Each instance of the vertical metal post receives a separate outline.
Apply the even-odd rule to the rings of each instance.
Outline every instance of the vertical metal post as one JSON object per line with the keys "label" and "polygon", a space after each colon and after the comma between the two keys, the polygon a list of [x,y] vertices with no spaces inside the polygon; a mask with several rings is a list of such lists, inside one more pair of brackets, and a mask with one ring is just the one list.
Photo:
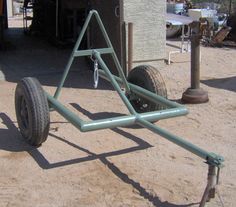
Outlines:
{"label": "vertical metal post", "polygon": [[133,60],[133,23],[128,23],[128,73],[132,70]]}
{"label": "vertical metal post", "polygon": [[194,89],[199,89],[200,87],[200,40],[199,35],[192,35],[191,40],[191,48],[192,52],[191,53],[191,88]]}
{"label": "vertical metal post", "polygon": [[208,93],[201,88],[200,87],[200,59],[201,61],[200,52],[200,41],[202,37],[201,31],[201,23],[199,22],[193,22],[191,26],[192,28],[192,33],[190,38],[191,40],[191,87],[189,88],[183,93],[182,100],[185,103],[197,104],[202,103],[208,102]]}

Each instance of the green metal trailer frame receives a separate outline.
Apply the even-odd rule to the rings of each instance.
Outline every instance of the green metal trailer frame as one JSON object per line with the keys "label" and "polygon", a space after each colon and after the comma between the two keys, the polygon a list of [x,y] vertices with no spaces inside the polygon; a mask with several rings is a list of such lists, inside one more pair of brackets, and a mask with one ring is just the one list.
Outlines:
{"label": "green metal trailer frame", "polygon": [[[104,26],[97,11],[91,10],[87,18],[69,59],[58,87],[53,97],[46,92],[45,92],[47,99],[52,110],[55,110],[82,132],[92,131],[102,129],[119,127],[137,124],[152,131],[157,134],[176,144],[190,152],[204,159],[209,166],[208,173],[208,183],[201,201],[200,207],[204,206],[207,200],[211,198],[216,186],[219,175],[219,170],[222,166],[224,160],[223,157],[214,153],[210,153],[177,136],[176,136],[152,123],[152,122],[163,119],[185,115],[189,112],[184,106],[168,100],[160,96],[131,83],[127,82],[127,81],[109,38]],[[59,102],[58,98],[73,62],[76,57],[81,57],[83,56],[90,56],[96,59],[101,69],[99,69],[99,76],[111,82],[112,85],[117,92],[129,111],[130,115],[123,116],[92,121],[84,121],[77,115],[72,112]],[[92,17],[95,17],[108,47],[106,48],[95,49],[79,50],[80,45],[88,27]],[[154,103],[162,105],[166,107],[166,109],[157,111],[142,113],[137,113],[130,102],[127,94],[131,96],[137,96],[148,100]],[[101,56],[107,54],[111,55],[114,61],[116,67],[119,73],[119,77],[113,75],[103,60]],[[121,90],[123,86],[125,90]]]}

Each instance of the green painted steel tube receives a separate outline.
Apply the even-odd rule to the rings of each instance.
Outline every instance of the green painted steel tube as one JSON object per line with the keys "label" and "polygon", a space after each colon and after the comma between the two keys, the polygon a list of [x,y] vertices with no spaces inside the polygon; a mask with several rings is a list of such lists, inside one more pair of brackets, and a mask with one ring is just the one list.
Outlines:
{"label": "green painted steel tube", "polygon": [[111,128],[122,126],[132,125],[136,123],[148,129],[174,143],[189,151],[202,158],[206,160],[208,164],[213,165],[220,167],[224,159],[220,156],[213,153],[209,153],[206,151],[181,138],[170,133],[164,130],[149,122],[150,121],[160,119],[167,118],[179,115],[186,113],[183,108],[165,110],[157,112],[150,112],[142,114],[125,116],[107,119],[88,122],[85,122],[79,118],[79,117],[64,106],[52,96],[45,92],[48,101],[51,106],[60,114],[67,120],[82,132],[88,131],[92,131],[100,129]]}
{"label": "green painted steel tube", "polygon": [[83,132],[107,128],[114,128],[114,127],[131,125],[136,123],[156,133],[170,141],[178,145],[187,150],[204,159],[207,160],[208,164],[217,166],[221,166],[224,159],[220,156],[213,153],[209,153],[206,151],[184,140],[183,139],[168,132],[147,121],[147,120],[166,118],[172,117],[172,115],[180,115],[185,112],[181,108],[179,112],[171,111],[171,108],[168,115],[160,112],[151,112],[143,114],[138,115],[134,115],[119,117],[114,118],[88,122],[87,123],[80,119],[79,117],[64,106],[52,96],[45,92],[48,101],[51,106],[60,114],[67,120],[77,128]]}
{"label": "green painted steel tube", "polygon": [[[130,90],[128,83],[124,74],[121,66],[117,57],[116,53],[115,52],[111,54],[117,69],[120,77],[122,79],[124,86],[125,87],[127,92],[128,92],[129,94]],[[98,11],[92,11],[96,17],[97,21],[102,32],[106,42],[109,47],[113,48],[112,44],[107,33],[105,28],[99,15],[97,12]]]}
{"label": "green painted steel tube", "polygon": [[121,98],[131,114],[137,114],[135,110],[128,99],[124,93],[121,89],[119,85],[112,74],[111,73],[110,71],[102,59],[100,55],[100,53],[95,50],[93,54],[96,59],[97,59],[99,64],[103,69],[105,72],[105,73],[111,82],[111,83]]}
{"label": "green painted steel tube", "polygon": [[84,123],[85,122],[81,119],[75,114],[68,109],[66,107],[53,97],[47,93],[45,92],[47,99],[52,108],[54,109],[60,114],[67,120],[73,124],[74,126],[80,130],[82,129]]}
{"label": "green painted steel tube", "polygon": [[[68,109],[57,100],[45,92],[48,100],[51,106],[60,114],[64,117],[76,127],[83,132],[90,131],[100,130],[101,129],[112,128],[131,125],[135,124],[135,123],[137,116],[135,115],[130,115],[117,117],[98,120],[85,122],[82,120],[75,114]],[[186,114],[187,110],[183,108],[179,109],[168,109],[160,111],[150,112],[139,114],[138,116],[148,121],[155,121],[172,117],[180,116]]]}
{"label": "green painted steel tube", "polygon": [[57,89],[56,90],[55,95],[54,93],[54,98],[56,98],[57,99],[60,93],[65,81],[69,71],[74,59],[74,54],[78,49],[79,45],[81,44],[82,38],[83,38],[89,23],[94,12],[90,12],[85,22],[81,32],[77,41],[70,56],[69,60],[64,71],[62,78]]}
{"label": "green painted steel tube", "polygon": [[[55,93],[54,98],[45,92],[49,104],[60,114],[66,119],[83,132],[114,127],[131,125],[135,123],[150,130],[200,157],[206,160],[208,164],[218,166],[219,168],[224,160],[221,156],[206,151],[179,137],[172,134],[149,122],[158,120],[187,114],[188,113],[187,109],[181,105],[170,101],[162,97],[133,84],[127,82],[117,57],[112,46],[105,29],[99,16],[96,11],[91,11],[88,16],[78,39],[65,69],[60,83]],[[89,122],[85,122],[72,112],[60,103],[57,99],[67,76],[75,56],[86,56],[92,54],[98,61],[104,71],[99,70],[99,75],[104,78],[109,80],[118,93],[132,115],[93,121]],[[97,50],[77,51],[93,14],[95,15],[106,42],[110,48],[102,48]],[[162,105],[170,107],[170,109],[159,111],[137,114],[130,102],[119,86],[118,82],[124,85],[128,94],[130,90],[135,94],[149,100]],[[102,59],[99,52],[103,54],[111,53],[117,68],[119,72],[120,78],[113,75],[111,73]]]}
{"label": "green painted steel tube", "polygon": [[119,73],[120,78],[121,78],[126,89],[129,93],[130,89],[128,83],[122,70],[121,66],[115,53],[112,45],[104,26],[101,20],[97,11],[93,10],[91,12],[90,10],[88,17],[87,17],[77,41],[71,54],[68,62],[65,69],[58,87],[57,88],[53,98],[56,98],[57,99],[60,93],[68,74],[74,59],[74,57],[90,55],[91,51],[92,50],[89,50],[77,51],[79,47],[84,36],[88,26],[93,15],[95,16],[97,21],[108,47],[106,51],[104,49],[106,48],[99,49],[97,50],[102,50],[103,55],[104,54],[108,54],[109,53],[111,54],[116,66]]}
{"label": "green painted steel tube", "polygon": [[[84,132],[89,131],[99,130],[101,129],[112,128],[131,125],[135,124],[136,118],[137,120],[137,115],[130,115],[117,117],[98,120],[85,122],[82,120],[75,114],[68,109],[62,104],[57,100],[47,93],[45,92],[46,95],[50,105],[60,114],[64,117],[76,127],[80,130]],[[138,115],[138,117],[142,118],[148,121],[155,121],[168,118],[184,115],[189,112],[184,108],[177,108],[175,109],[169,109],[158,111],[143,113]]]}
{"label": "green painted steel tube", "polygon": [[169,109],[158,111],[144,113],[137,115],[139,116],[134,115],[130,115],[117,117],[99,120],[88,122],[85,123],[82,128],[83,131],[91,131],[109,128],[112,128],[126,126],[135,124],[137,117],[139,117],[143,119],[151,122],[163,119],[180,116],[185,114],[188,113],[187,109],[183,108],[177,108],[175,109]]}
{"label": "green painted steel tube", "polygon": [[183,139],[177,136],[176,136],[165,130],[160,128],[153,124],[141,118],[138,118],[137,120],[137,124],[141,125],[141,126],[146,128],[174,143],[192,153],[210,162],[210,164],[217,165],[221,165],[224,160],[223,157],[220,156],[213,153],[210,153],[202,149]]}
{"label": "green painted steel tube", "polygon": [[123,116],[111,118],[99,120],[88,122],[84,124],[82,129],[83,131],[83,132],[99,130],[109,128],[114,128],[118,127],[134,125],[136,120],[136,116],[134,115],[126,115],[128,116]]}
{"label": "green painted steel tube", "polygon": [[186,108],[182,107],[178,108],[172,108],[158,111],[152,112],[148,112],[140,114],[138,115],[142,118],[150,122],[151,122],[163,119],[171,118],[181,116],[188,114],[188,110]]}
{"label": "green painted steel tube", "polygon": [[149,91],[143,88],[133,84],[130,84],[130,87],[132,91],[133,92],[139,96],[151,101],[155,103],[156,102],[157,102],[163,105],[163,106],[167,106],[173,108],[177,107],[178,108],[186,108],[180,104],[176,103],[177,102],[170,101],[167,99],[163,97]]}
{"label": "green painted steel tube", "polygon": [[[92,56],[94,49],[89,49],[91,50],[81,50],[77,51],[74,53],[74,57],[88,56]],[[101,54],[110,54],[114,52],[115,51],[111,48],[102,48],[100,49],[96,49],[96,51],[97,51]]]}
{"label": "green painted steel tube", "polygon": [[[173,108],[177,108],[175,107],[182,108],[186,108],[180,104],[177,103],[164,98],[163,97],[153,93],[145,89],[133,84],[129,83],[128,83],[130,87],[132,92],[133,92],[139,96],[144,98],[155,103],[160,104],[164,106],[167,106]],[[108,77],[106,75],[104,71],[100,70],[99,71],[99,76],[106,80],[110,81]],[[118,77],[114,75],[113,76],[117,82],[121,84],[123,83],[121,79]]]}

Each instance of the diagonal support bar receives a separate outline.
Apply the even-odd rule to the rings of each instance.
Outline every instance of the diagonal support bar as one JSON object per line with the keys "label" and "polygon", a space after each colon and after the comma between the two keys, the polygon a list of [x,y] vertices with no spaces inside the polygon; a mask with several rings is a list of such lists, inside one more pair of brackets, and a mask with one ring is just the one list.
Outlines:
{"label": "diagonal support bar", "polygon": [[163,137],[179,146],[196,155],[204,159],[209,163],[211,163],[211,165],[217,166],[221,166],[221,165],[224,160],[224,158],[220,156],[213,153],[210,153],[206,151],[179,137],[175,135],[174,135],[167,131],[141,118],[138,118],[137,120],[137,124],[141,125],[143,127],[148,129],[157,134],[158,134]]}
{"label": "diagonal support bar", "polygon": [[90,12],[85,22],[81,32],[77,41],[70,56],[69,60],[64,71],[62,78],[54,95],[54,98],[57,99],[60,93],[65,81],[67,77],[72,64],[74,59],[74,55],[75,53],[78,49],[84,36],[90,21],[91,21],[91,19],[93,15],[93,14],[94,13]]}
{"label": "diagonal support bar", "polygon": [[124,103],[128,109],[130,113],[135,115],[137,114],[135,110],[128,99],[124,93],[121,89],[119,85],[109,70],[105,63],[102,59],[100,55],[100,53],[95,50],[93,54],[93,55],[98,61],[100,66],[101,66],[104,71],[106,75],[117,92]]}
{"label": "diagonal support bar", "polygon": [[[129,83],[129,86],[133,94],[137,94],[137,95],[154,103],[162,105],[167,107],[174,108],[186,108],[180,104],[177,103],[164,98],[161,96],[153,93],[141,87],[131,83]],[[99,76],[104,79],[108,81],[110,81],[110,80],[106,75],[104,71],[100,69],[99,72]],[[114,75],[113,74],[114,79],[120,84],[122,84],[122,80],[118,77]]]}
{"label": "diagonal support bar", "polygon": [[56,99],[58,98],[62,88],[64,84],[70,70],[70,69],[75,57],[85,56],[89,56],[93,53],[93,49],[84,50],[80,51],[78,50],[81,44],[82,40],[85,35],[86,31],[93,16],[96,18],[97,22],[102,33],[108,48],[95,49],[98,51],[102,54],[110,54],[112,57],[119,74],[119,78],[120,77],[125,88],[127,93],[130,93],[130,89],[127,81],[122,69],[111,42],[106,31],[101,19],[97,11],[93,10],[91,12],[90,10],[88,17],[87,17],[77,41],[70,56],[69,60],[66,66],[61,80],[55,92],[54,97]]}

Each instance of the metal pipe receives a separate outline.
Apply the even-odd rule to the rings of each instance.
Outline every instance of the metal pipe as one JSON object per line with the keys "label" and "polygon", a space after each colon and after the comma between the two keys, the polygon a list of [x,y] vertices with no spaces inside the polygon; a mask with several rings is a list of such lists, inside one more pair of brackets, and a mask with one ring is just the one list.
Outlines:
{"label": "metal pipe", "polygon": [[67,120],[73,124],[74,126],[80,130],[81,130],[82,126],[83,128],[84,121],[81,119],[75,114],[68,109],[57,100],[46,92],[45,93],[45,94],[49,103],[49,105],[65,118]]}
{"label": "metal pipe", "polygon": [[215,165],[219,165],[223,160],[223,158],[222,157],[206,151],[202,149],[183,139],[179,137],[174,135],[167,131],[162,129],[151,123],[141,118],[138,118],[137,120],[137,124],[141,125],[143,127],[147,128],[155,133],[160,135],[161,136],[174,143],[190,152],[208,161],[208,160],[212,161],[216,163]]}
{"label": "metal pipe", "polygon": [[182,97],[182,101],[183,103],[187,103],[196,104],[205,103],[209,100],[208,95],[208,93],[201,88],[200,87],[200,64],[201,60],[200,53],[200,41],[202,37],[202,29],[203,23],[198,21],[191,23],[192,33],[190,38],[191,40],[191,86],[183,93]]}
{"label": "metal pipe", "polygon": [[173,115],[176,116],[186,112],[182,109],[178,109],[181,111],[169,111],[169,114],[161,114],[164,112],[155,112],[151,113],[141,114],[132,115],[124,117],[119,117],[112,119],[108,119],[89,122],[85,122],[72,112],[64,106],[56,99],[45,92],[45,94],[50,105],[60,114],[82,132],[95,130],[99,129],[110,128],[121,126],[131,125],[136,123],[156,133],[170,141],[178,145],[187,150],[204,159],[209,163],[215,166],[220,166],[223,161],[223,158],[213,153],[209,153],[202,149],[186,141],[181,138],[170,133],[162,129],[147,121],[148,120],[163,118],[168,118]]}
{"label": "metal pipe", "polygon": [[[81,50],[77,51],[74,53],[74,57],[90,56],[92,56],[92,55],[94,51],[93,49],[90,49],[86,50]],[[110,54],[114,52],[113,48],[99,48],[101,49],[97,49],[95,50],[101,54]]]}
{"label": "metal pipe", "polygon": [[132,70],[133,66],[133,23],[129,22],[128,25],[128,73]]}
{"label": "metal pipe", "polygon": [[88,122],[84,124],[82,130],[83,132],[99,130],[109,128],[113,128],[125,126],[134,125],[135,123],[136,117],[137,116],[133,115],[122,116],[113,118],[111,118],[105,119]]}
{"label": "metal pipe", "polygon": [[94,54],[93,52],[94,57],[98,60],[99,64],[103,69],[107,77],[108,77],[111,82],[111,83],[121,98],[131,114],[137,114],[135,110],[124,93],[121,89],[119,85],[112,74],[111,73],[110,71],[102,59],[100,55],[100,53],[95,50],[94,49]]}
{"label": "metal pipe", "polygon": [[193,34],[191,38],[191,88],[194,89],[199,89],[200,87],[200,36],[197,34]]}
{"label": "metal pipe", "polygon": [[[55,110],[69,121],[82,132],[91,131],[102,129],[118,127],[131,125],[135,124],[135,123],[137,116],[135,115],[130,115],[117,117],[98,120],[95,121],[85,122],[81,119],[75,114],[68,109],[57,100],[47,93],[45,92],[48,101],[52,108]],[[138,116],[148,121],[155,121],[168,118],[173,117],[184,115],[187,113],[187,110],[183,108],[179,108],[175,109],[170,109],[152,112],[149,112],[141,114]]]}
{"label": "metal pipe", "polygon": [[[117,117],[98,120],[87,122],[85,122],[81,119],[75,114],[68,109],[57,100],[47,93],[45,92],[48,101],[52,108],[55,110],[69,121],[82,132],[92,131],[102,129],[118,127],[131,125],[135,124],[137,117],[136,115],[130,115]],[[169,109],[158,111],[150,112],[139,114],[139,117],[144,119],[148,121],[155,121],[168,118],[173,117],[184,115],[187,113],[187,109],[183,108],[177,108],[175,109]]]}
{"label": "metal pipe", "polygon": [[57,89],[56,90],[55,95],[54,93],[54,98],[57,99],[60,93],[65,81],[69,71],[74,59],[74,53],[77,51],[80,44],[85,33],[89,23],[93,14],[93,12],[90,12],[85,22],[81,32],[77,41],[70,56],[69,60],[64,71],[62,78]]}
{"label": "metal pipe", "polygon": [[153,93],[147,90],[133,84],[130,84],[130,85],[132,92],[133,92],[139,96],[145,99],[152,101],[152,102],[161,104],[161,105],[173,108],[177,107],[184,108],[185,108],[185,107],[175,102],[170,101],[159,95]]}
{"label": "metal pipe", "polygon": [[[119,76],[122,80],[125,88],[128,93],[130,92],[130,89],[128,83],[124,74],[122,68],[118,59],[115,52],[111,54],[111,55],[113,59],[119,74]],[[112,44],[107,33],[105,28],[100,18],[98,13],[97,12],[97,11],[92,10],[94,11],[92,11],[96,18],[101,30],[106,42],[109,47],[113,48]]]}
{"label": "metal pipe", "polygon": [[[187,109],[179,104],[170,101],[156,94],[150,92],[142,88],[132,84],[128,83],[122,71],[121,67],[117,69],[121,74],[121,78],[112,75],[108,68],[102,59],[99,52],[95,50],[93,52],[93,56],[98,60],[99,64],[104,71],[100,71],[100,75],[105,78],[109,80],[125,104],[132,115],[108,119],[100,120],[89,122],[85,122],[72,112],[56,100],[67,76],[75,55],[84,35],[91,18],[94,13],[109,47],[113,49],[104,27],[98,14],[96,11],[92,11],[87,18],[80,35],[77,41],[72,53],[69,61],[65,70],[61,81],[59,86],[56,91],[54,97],[51,96],[45,92],[48,101],[51,106],[66,119],[79,129],[82,131],[87,131],[120,126],[133,124],[136,123],[160,135],[170,141],[176,144],[202,158],[206,160],[208,164],[215,166],[220,166],[223,161],[223,158],[213,153],[209,153],[206,151],[186,141],[185,140],[166,131],[149,122],[148,120],[157,120],[163,118],[167,118],[182,115],[187,113]],[[172,108],[168,110],[158,111],[141,114],[137,114],[133,107],[129,101],[125,94],[121,89],[118,82],[125,85],[128,89],[130,88],[134,93],[142,97],[152,101]],[[116,63],[120,66],[119,62],[114,52],[112,52],[113,57]],[[194,54],[197,58],[198,53]]]}
{"label": "metal pipe", "polygon": [[60,93],[65,81],[69,71],[74,59],[74,57],[78,56],[79,52],[80,51],[77,51],[79,47],[90,22],[91,19],[93,15],[95,16],[100,28],[106,42],[109,48],[107,50],[112,49],[112,51],[111,55],[114,61],[116,66],[119,73],[119,75],[122,80],[128,94],[130,91],[130,90],[129,86],[118,59],[115,53],[112,45],[104,26],[97,12],[98,11],[92,10],[91,12],[90,10],[88,17],[87,17],[77,41],[71,54],[68,62],[65,69],[61,80],[58,87],[53,97],[57,99]]}
{"label": "metal pipe", "polygon": [[148,112],[139,114],[139,117],[144,119],[150,122],[156,121],[158,120],[165,119],[173,117],[182,116],[188,114],[188,110],[186,108],[182,107],[180,108],[172,108],[158,111],[152,112]]}
{"label": "metal pipe", "polygon": [[[135,124],[137,117],[136,115],[126,115],[128,116],[123,116],[105,119],[88,122],[84,123],[82,129],[84,132],[87,131],[91,131],[109,128],[112,128],[126,126]],[[163,119],[168,119],[166,118],[181,116],[186,114],[187,113],[187,109],[182,108],[179,108],[175,109],[169,109],[160,111],[150,112],[139,114],[139,117],[146,120],[151,122]]]}
{"label": "metal pipe", "polygon": [[[161,104],[161,105],[173,108],[179,107],[177,108],[185,108],[185,107],[175,102],[171,101],[168,100],[162,97],[147,90],[143,88],[133,84],[129,83],[128,83],[131,89],[131,92],[137,94],[137,95],[146,99],[154,103]],[[110,81],[108,77],[106,75],[104,71],[100,70],[99,71],[99,76],[106,80]],[[122,84],[122,80],[118,77],[114,75],[113,76],[118,83]]]}

